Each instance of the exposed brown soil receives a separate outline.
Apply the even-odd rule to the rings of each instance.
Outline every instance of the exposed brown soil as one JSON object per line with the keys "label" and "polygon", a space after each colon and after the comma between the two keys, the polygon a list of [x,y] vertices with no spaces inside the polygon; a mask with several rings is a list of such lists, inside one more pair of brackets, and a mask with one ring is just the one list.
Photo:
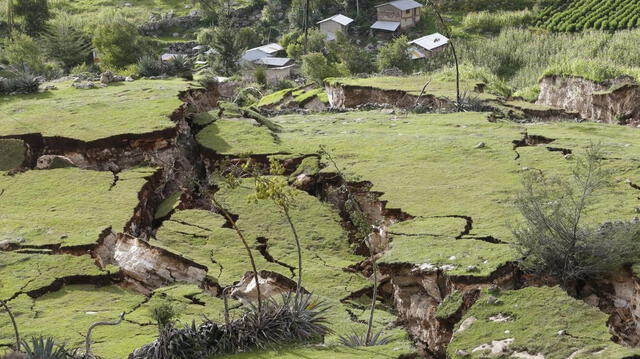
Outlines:
{"label": "exposed brown soil", "polygon": [[328,94],[331,107],[337,109],[344,109],[355,108],[361,105],[370,104],[381,104],[405,108],[415,107],[416,104],[436,108],[451,106],[452,102],[444,98],[439,98],[429,94],[425,94],[421,97],[399,90],[386,90],[373,87],[335,84],[337,85],[327,85],[325,88]]}

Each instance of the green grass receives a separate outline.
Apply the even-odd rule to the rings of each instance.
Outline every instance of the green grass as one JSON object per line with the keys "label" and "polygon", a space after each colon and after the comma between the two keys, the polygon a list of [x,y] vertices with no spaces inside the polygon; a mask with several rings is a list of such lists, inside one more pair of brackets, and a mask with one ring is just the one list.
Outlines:
{"label": "green grass", "polygon": [[[493,304],[488,303],[489,293],[484,293],[465,315],[462,321],[473,316],[478,320],[461,333],[455,333],[453,338],[447,349],[448,356],[455,357],[456,350],[464,350],[471,353],[470,358],[482,358],[480,351],[472,352],[473,349],[483,344],[489,344],[493,341],[514,338],[511,349],[517,351],[525,351],[533,355],[540,353],[549,359],[565,359],[578,350],[584,351],[580,358],[595,357],[589,355],[590,351],[606,350],[597,358],[620,358],[624,355],[638,354],[638,350],[629,349],[613,343],[606,324],[608,316],[597,309],[570,297],[558,287],[532,287],[519,290],[507,291],[494,295],[500,302]],[[501,322],[489,319],[500,314],[511,319]],[[557,335],[560,330],[565,330],[565,335]]]}
{"label": "green grass", "polygon": [[120,179],[115,187],[110,188],[114,178],[110,172],[89,171],[72,168],[41,171],[30,171],[13,176],[0,176],[0,186],[5,192],[0,203],[0,240],[11,240],[24,239],[23,244],[34,245],[59,244],[63,246],[71,246],[95,243],[102,231],[110,227],[115,231],[121,231],[132,216],[134,208],[138,205],[138,193],[146,182],[145,178],[153,174],[153,169],[141,169],[124,171],[119,174]]}
{"label": "green grass", "polygon": [[70,83],[58,84],[59,90],[36,94],[7,97],[0,99],[0,132],[4,135],[14,135],[30,133],[40,133],[44,136],[59,136],[86,141],[90,141],[122,134],[140,134],[170,128],[176,126],[168,117],[181,103],[177,96],[179,91],[187,87],[186,82],[179,80],[140,80],[134,82],[118,83],[105,88],[82,90],[71,87]]}
{"label": "green grass", "polygon": [[438,306],[436,314],[436,318],[440,319],[445,320],[450,317],[458,311],[464,302],[463,296],[459,291],[454,291],[445,298],[442,303]]}
{"label": "green grass", "polygon": [[[441,98],[456,99],[456,90],[455,81],[440,79],[433,75],[413,75],[403,77],[385,76],[365,78],[335,78],[325,80],[331,84],[338,84],[379,88],[385,90],[400,90],[416,96],[420,94],[425,84],[429,81],[431,81],[425,90],[425,95],[432,95]],[[471,79],[465,80],[461,81],[461,92],[472,93],[475,85],[478,81]],[[496,97],[486,93],[482,94],[478,94],[480,99],[492,99]]]}
{"label": "green grass", "polygon": [[83,275],[92,276],[102,275],[117,271],[117,268],[110,268],[106,271],[99,270],[90,256],[50,255],[46,252],[42,254],[26,254],[14,252],[3,252],[0,261],[0,300],[5,300],[19,292],[27,292],[48,286],[56,279],[71,276]]}
{"label": "green grass", "polygon": [[26,151],[25,143],[21,140],[15,139],[0,139],[0,171],[8,171],[12,169],[16,168],[23,164],[25,159]]}
{"label": "green grass", "polygon": [[[300,236],[303,248],[303,286],[326,301],[331,306],[328,314],[330,326],[335,333],[326,338],[326,342],[331,348],[295,348],[284,350],[285,354],[277,352],[267,352],[254,355],[294,355],[300,351],[313,357],[318,357],[330,351],[363,358],[370,358],[370,352],[337,347],[339,334],[349,334],[353,328],[361,332],[365,330],[364,324],[351,322],[345,309],[351,309],[360,321],[367,318],[368,311],[339,302],[352,292],[368,286],[369,282],[358,274],[345,272],[341,269],[363,259],[352,254],[346,235],[339,223],[340,218],[332,207],[303,192],[298,191],[291,214]],[[245,249],[233,230],[222,227],[225,222],[220,215],[200,210],[177,211],[159,230],[156,237],[159,245],[208,266],[210,275],[216,277],[223,286],[239,280],[246,272],[251,270],[246,259]],[[276,206],[269,202],[251,202],[246,199],[253,192],[251,180],[246,180],[239,189],[231,190],[226,189],[217,194],[219,200],[233,213],[239,215],[237,223],[252,246],[258,243],[257,237],[268,237],[268,251],[275,259],[295,267],[297,263],[295,244],[288,224]],[[396,348],[401,348],[396,356],[413,350],[403,331],[397,328],[385,330],[395,339],[391,345],[378,348],[376,357],[384,358],[397,352]],[[267,262],[264,257],[254,250],[258,268],[277,272],[288,277],[293,276],[289,269],[275,263]],[[377,328],[388,327],[395,318],[380,308],[377,312],[376,323]],[[237,316],[239,311],[233,310],[232,315]],[[219,314],[212,317],[221,319]],[[243,358],[245,354],[236,357]]]}
{"label": "green grass", "polygon": [[154,216],[154,219],[159,219],[164,217],[170,214],[180,203],[180,199],[182,195],[182,191],[176,191],[163,200],[159,207],[158,207]]}
{"label": "green grass", "polygon": [[[145,297],[115,286],[99,287],[88,285],[70,285],[35,299],[22,295],[8,303],[14,313],[23,338],[35,336],[54,336],[58,342],[67,343],[67,347],[84,347],[84,335],[91,324],[98,321],[116,321],[122,312],[130,312],[145,301]],[[153,326],[142,326],[126,321],[117,326],[102,326],[95,329],[92,336],[93,342],[92,349],[95,354],[106,359],[125,359],[132,350],[153,340],[157,329]],[[13,331],[9,321],[3,319],[0,323],[0,344],[10,344],[13,340]]]}
{"label": "green grass", "polygon": [[213,150],[221,154],[240,153],[268,154],[281,152],[284,148],[278,143],[277,138],[268,128],[252,124],[250,120],[245,119],[243,120],[239,119],[229,120],[219,120],[209,125],[197,134],[196,139],[202,146]]}
{"label": "green grass", "polygon": [[255,105],[258,107],[262,107],[274,105],[282,101],[285,97],[290,96],[295,89],[285,89],[270,94],[261,98],[259,102]]}

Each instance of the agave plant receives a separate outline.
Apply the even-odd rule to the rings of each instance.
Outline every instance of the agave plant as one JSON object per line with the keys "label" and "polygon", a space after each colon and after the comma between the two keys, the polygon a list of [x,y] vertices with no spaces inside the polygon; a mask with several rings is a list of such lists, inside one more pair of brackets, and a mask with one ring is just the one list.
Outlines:
{"label": "agave plant", "polygon": [[23,348],[27,359],[63,359],[74,358],[77,350],[72,350],[70,351],[66,349],[64,344],[56,344],[52,337],[45,338],[41,336],[31,338],[31,343],[24,341],[22,343],[22,348]]}
{"label": "agave plant", "polygon": [[364,333],[359,334],[354,330],[352,334],[343,336],[339,336],[340,343],[344,345],[349,347],[353,347],[372,346],[385,345],[391,342],[392,338],[389,336],[383,336],[383,329],[370,336],[370,337],[367,341],[367,335]]}

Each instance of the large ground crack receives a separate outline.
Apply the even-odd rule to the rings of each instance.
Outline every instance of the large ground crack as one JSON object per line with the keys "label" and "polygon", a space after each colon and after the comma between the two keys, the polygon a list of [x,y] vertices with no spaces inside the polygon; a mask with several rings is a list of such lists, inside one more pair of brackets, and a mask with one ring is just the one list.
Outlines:
{"label": "large ground crack", "polygon": [[286,268],[291,272],[291,278],[295,278],[295,273],[296,267],[290,265],[276,259],[269,253],[268,248],[268,238],[264,237],[257,237],[256,239],[257,243],[256,248],[263,257],[267,262],[274,263]]}

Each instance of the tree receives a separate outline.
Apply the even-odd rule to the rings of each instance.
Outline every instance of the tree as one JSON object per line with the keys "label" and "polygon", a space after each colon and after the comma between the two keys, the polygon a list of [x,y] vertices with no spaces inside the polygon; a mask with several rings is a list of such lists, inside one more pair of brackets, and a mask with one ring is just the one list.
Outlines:
{"label": "tree", "polygon": [[336,35],[336,40],[328,43],[329,53],[345,66],[350,74],[360,74],[375,72],[375,66],[372,55],[362,47],[359,47],[350,42],[343,33],[339,32]]}
{"label": "tree", "polygon": [[270,176],[264,176],[259,173],[257,169],[252,169],[255,185],[255,193],[252,197],[255,201],[260,200],[271,200],[282,212],[289,225],[296,244],[298,261],[298,273],[295,303],[298,303],[299,298],[302,286],[302,275],[303,271],[302,260],[302,249],[297,230],[292,219],[290,210],[294,204],[295,192],[288,184],[286,180],[283,176],[285,171],[284,167],[275,159],[272,156],[269,160]]}
{"label": "tree", "polygon": [[93,43],[99,54],[101,61],[107,65],[121,68],[134,63],[144,54],[144,42],[135,25],[130,22],[119,13],[109,12],[96,26],[93,39]]}
{"label": "tree", "polygon": [[238,61],[240,57],[242,49],[240,47],[236,30],[232,28],[229,18],[223,17],[220,22],[220,25],[214,30],[212,46],[218,52],[216,68],[224,74],[228,76],[232,75],[238,71]]}
{"label": "tree", "polygon": [[322,85],[325,79],[331,77],[347,76],[348,72],[342,65],[331,62],[321,53],[309,53],[303,57],[302,72],[306,78],[317,83],[317,84]]}
{"label": "tree", "polygon": [[16,19],[20,20],[21,27],[24,32],[31,36],[37,36],[44,30],[46,21],[50,18],[50,15],[47,0],[11,0],[8,6],[12,9],[9,11],[13,23]]}
{"label": "tree", "polygon": [[381,48],[378,55],[378,69],[381,71],[395,67],[406,73],[411,72],[413,65],[408,49],[409,50],[408,38],[404,35],[393,40]]}
{"label": "tree", "polygon": [[46,53],[52,59],[61,63],[66,72],[75,66],[83,63],[90,58],[91,50],[91,41],[84,33],[65,20],[65,17],[59,17],[48,24],[46,29],[42,36],[42,43]]}
{"label": "tree", "polygon": [[530,171],[523,179],[523,188],[516,200],[516,205],[525,220],[514,229],[515,247],[523,257],[522,265],[528,270],[553,274],[565,285],[572,281],[610,272],[635,259],[640,252],[640,225],[629,223],[608,224],[593,228],[593,223],[585,223],[591,206],[596,202],[596,195],[603,191],[612,189],[611,172],[604,167],[603,153],[598,145],[592,145],[587,149],[585,157],[578,159],[569,179],[547,178],[539,172]]}
{"label": "tree", "polygon": [[19,70],[35,73],[41,73],[44,69],[44,58],[40,47],[34,39],[25,34],[14,34],[13,38],[6,43],[4,50],[4,55],[9,64],[21,69]]}

